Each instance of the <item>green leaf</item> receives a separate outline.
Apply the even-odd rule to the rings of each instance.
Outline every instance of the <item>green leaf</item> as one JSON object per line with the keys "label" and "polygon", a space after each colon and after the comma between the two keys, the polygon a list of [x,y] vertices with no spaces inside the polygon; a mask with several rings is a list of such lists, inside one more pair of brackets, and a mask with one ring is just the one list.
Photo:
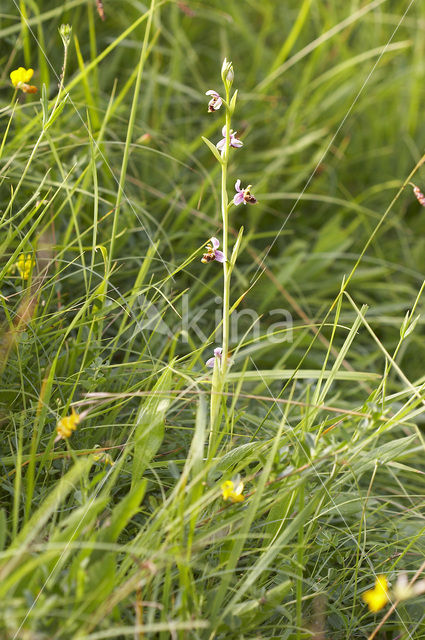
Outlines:
{"label": "green leaf", "polygon": [[[0,586],[0,597],[4,597],[9,587],[7,577],[10,577],[12,584],[19,576],[15,568],[27,559],[26,551],[45,527],[46,523],[54,513],[58,512],[59,508],[71,491],[75,490],[80,479],[87,474],[93,463],[91,457],[85,457],[78,460],[74,465],[58,482],[54,488],[41,503],[41,505],[35,512],[30,519],[15,538],[9,549],[15,551],[12,557],[2,565],[1,570],[2,580]],[[25,565],[23,568],[25,572]]]}
{"label": "green leaf", "polygon": [[115,542],[122,531],[130,520],[140,509],[140,504],[143,499],[146,490],[147,480],[143,478],[139,483],[134,485],[126,496],[114,507],[109,526],[102,529],[98,539],[103,542]]}
{"label": "green leaf", "polygon": [[102,312],[106,298],[107,289],[108,285],[107,270],[108,256],[106,248],[102,245],[96,245],[95,250],[99,249],[101,251],[104,263],[104,274],[101,282],[96,289],[93,295],[93,315],[98,314]]}
{"label": "green leaf", "polygon": [[42,120],[43,126],[44,128],[48,120],[49,115],[48,112],[48,102],[46,85],[43,82],[41,96],[40,100],[42,108]]}
{"label": "green leaf", "polygon": [[232,115],[235,109],[236,102],[237,98],[238,90],[236,90],[233,95],[230,102],[229,109],[231,115]]}
{"label": "green leaf", "polygon": [[[66,95],[56,108],[51,114],[44,126],[45,131],[46,130],[55,122],[62,112],[64,108],[66,103],[67,103],[68,95]],[[43,115],[44,117],[44,113],[43,111]]]}
{"label": "green leaf", "polygon": [[40,504],[41,505],[22,529],[14,541],[11,548],[16,548],[20,546],[28,546],[37,536],[53,513],[55,513],[68,494],[75,489],[80,478],[88,472],[93,463],[91,457],[84,457],[76,462],[74,466],[60,479],[54,488],[49,494]]}
{"label": "green leaf", "polygon": [[198,401],[198,407],[196,417],[195,429],[187,459],[184,472],[181,476],[186,475],[191,471],[193,477],[196,477],[202,470],[204,464],[203,460],[205,454],[204,450],[206,437],[206,426],[208,421],[207,412],[207,406],[204,395],[200,394]]}
{"label": "green leaf", "polygon": [[233,248],[230,261],[231,268],[233,268],[236,262],[239,250],[243,235],[244,229],[244,227],[241,227],[239,231],[237,239]]}
{"label": "green leaf", "polygon": [[372,449],[372,451],[368,450],[361,452],[357,449],[352,451],[352,458],[350,461],[353,470],[356,474],[360,474],[364,472],[375,465],[375,461],[378,461],[381,466],[389,463],[404,455],[409,452],[416,439],[416,435],[411,435],[393,440]]}
{"label": "green leaf", "polygon": [[134,456],[132,472],[132,489],[136,486],[146,469],[148,465],[159,449],[163,441],[165,429],[165,415],[171,400],[162,392],[170,390],[171,372],[171,367],[167,368],[158,381],[152,390],[152,395],[145,400],[139,411],[136,419],[135,438]]}
{"label": "green leaf", "polygon": [[212,428],[216,421],[218,416],[221,403],[221,397],[220,392],[221,386],[221,377],[220,362],[218,358],[215,358],[212,379],[212,391],[210,401],[210,410],[211,424]]}
{"label": "green leaf", "polygon": [[415,319],[414,318],[411,322],[410,313],[411,312],[407,312],[405,322],[402,324],[406,326],[404,326],[403,331],[399,331],[402,338],[406,338],[408,336],[414,331],[415,327],[421,316],[418,314]]}
{"label": "green leaf", "polygon": [[246,443],[232,449],[221,457],[215,468],[216,470],[224,472],[230,469],[242,461],[246,464],[253,460],[257,460],[260,452],[264,446],[269,446],[269,441],[261,442],[257,441],[255,442]]}
{"label": "green leaf", "polygon": [[259,625],[268,617],[272,614],[274,609],[282,603],[292,587],[292,583],[289,579],[284,581],[280,584],[270,589],[256,599],[248,600],[235,605],[232,614],[242,619],[243,627],[245,631],[248,624],[251,628]]}
{"label": "green leaf", "polygon": [[86,528],[92,524],[98,516],[100,512],[106,508],[110,497],[107,495],[100,498],[90,500],[89,504],[84,504],[79,508],[74,510],[65,518],[60,522],[54,532],[51,536],[50,541],[54,543],[64,542],[69,543],[76,539],[80,535],[82,530]]}
{"label": "green leaf", "polygon": [[102,558],[96,562],[92,562],[85,573],[84,597],[82,609],[86,612],[97,610],[99,606],[110,594],[113,591],[116,584],[116,572],[117,558],[115,553],[103,553]]}
{"label": "green leaf", "polygon": [[320,378],[327,379],[331,377],[335,380],[357,381],[362,380],[376,380],[381,378],[380,374],[368,372],[344,371],[339,371],[335,372],[327,370],[326,371],[310,369],[306,370],[301,369],[297,370],[290,369],[284,370],[272,369],[274,370],[266,370],[248,371],[243,374],[236,372],[232,372],[227,375],[227,381],[234,381],[239,379],[243,375],[244,381],[254,381],[258,380],[262,381],[296,379],[316,379]]}
{"label": "green leaf", "polygon": [[203,136],[201,136],[204,142],[209,148],[213,154],[220,164],[222,164],[222,160],[219,152],[214,144],[208,139]]}

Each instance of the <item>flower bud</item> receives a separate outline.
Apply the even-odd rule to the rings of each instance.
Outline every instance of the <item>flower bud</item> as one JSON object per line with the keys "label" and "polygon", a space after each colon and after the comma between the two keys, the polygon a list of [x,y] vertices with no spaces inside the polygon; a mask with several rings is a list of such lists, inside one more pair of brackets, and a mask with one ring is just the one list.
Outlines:
{"label": "flower bud", "polygon": [[222,65],[221,74],[224,85],[229,89],[230,89],[234,79],[234,73],[233,66],[231,61],[227,61],[227,59],[225,58]]}
{"label": "flower bud", "polygon": [[71,37],[72,27],[68,24],[62,24],[59,28],[59,32],[60,34],[65,48],[67,48],[69,45]]}

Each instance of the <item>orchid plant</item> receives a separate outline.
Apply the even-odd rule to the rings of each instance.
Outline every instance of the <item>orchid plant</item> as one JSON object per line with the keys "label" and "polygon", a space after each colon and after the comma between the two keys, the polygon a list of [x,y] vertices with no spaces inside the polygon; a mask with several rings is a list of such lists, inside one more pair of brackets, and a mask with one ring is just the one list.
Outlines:
{"label": "orchid plant", "polygon": [[236,194],[230,202],[227,189],[229,158],[232,149],[240,149],[244,142],[237,137],[237,133],[231,129],[231,122],[235,109],[237,97],[237,89],[231,97],[231,92],[234,79],[233,64],[225,59],[222,66],[221,75],[224,87],[224,96],[211,88],[206,93],[210,98],[207,109],[209,113],[214,113],[224,107],[225,122],[222,128],[222,139],[215,145],[209,140],[203,137],[204,141],[211,151],[221,167],[221,207],[223,240],[222,244],[223,252],[218,250],[219,242],[216,237],[211,238],[207,247],[207,252],[203,254],[202,263],[217,261],[223,263],[223,287],[222,346],[214,349],[214,356],[207,361],[207,367],[213,367],[212,393],[211,402],[211,428],[213,432],[219,411],[220,397],[224,389],[227,372],[231,362],[229,355],[229,344],[231,276],[235,265],[243,234],[243,226],[240,230],[238,237],[231,252],[229,232],[229,210],[232,205],[247,204],[256,204],[258,200],[250,193],[251,185],[245,188],[241,188],[241,179],[237,180],[235,186]]}

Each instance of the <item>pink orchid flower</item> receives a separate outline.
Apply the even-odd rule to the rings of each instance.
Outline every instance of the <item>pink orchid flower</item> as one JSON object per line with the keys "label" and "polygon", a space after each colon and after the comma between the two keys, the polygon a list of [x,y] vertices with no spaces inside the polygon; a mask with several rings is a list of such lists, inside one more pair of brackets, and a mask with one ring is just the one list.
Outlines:
{"label": "pink orchid flower", "polygon": [[216,358],[220,361],[221,361],[222,355],[222,347],[218,347],[214,349],[214,356],[206,361],[205,365],[209,368],[213,368],[215,363]]}
{"label": "pink orchid flower", "polygon": [[241,181],[238,179],[235,184],[236,195],[234,196],[233,201],[236,206],[242,203],[246,204],[248,203],[253,204],[257,204],[257,199],[251,194],[250,190],[253,185],[249,185],[244,189],[240,187]]}
{"label": "pink orchid flower", "polygon": [[212,97],[208,104],[208,112],[213,112],[217,110],[221,107],[222,103],[222,99],[220,95],[215,91],[214,90],[210,90],[206,92],[206,95],[211,95]]}
{"label": "pink orchid flower", "polygon": [[217,261],[223,264],[226,260],[223,252],[218,249],[220,243],[218,239],[214,237],[212,237],[206,247],[206,251],[203,255],[201,262],[204,263],[208,263],[213,261]]}
{"label": "pink orchid flower", "polygon": [[[226,125],[222,129],[223,139],[219,141],[216,145],[217,149],[221,152],[221,155],[223,155],[225,151],[226,145]],[[243,146],[243,142],[235,137],[237,132],[233,132],[233,130],[230,130],[230,146],[235,148],[239,148]]]}

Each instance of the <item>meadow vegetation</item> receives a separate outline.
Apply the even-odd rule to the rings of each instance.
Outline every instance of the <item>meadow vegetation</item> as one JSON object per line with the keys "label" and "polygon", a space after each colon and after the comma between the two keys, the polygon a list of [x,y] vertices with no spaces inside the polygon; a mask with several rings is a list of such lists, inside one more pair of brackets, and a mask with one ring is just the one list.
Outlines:
{"label": "meadow vegetation", "polygon": [[[6,640],[101,640],[105,638],[335,640],[424,638],[424,462],[425,348],[422,317],[425,258],[423,234],[425,213],[411,186],[424,190],[425,8],[421,2],[394,0],[183,0],[6,0],[0,7],[0,428],[0,638]],[[231,125],[244,147],[230,149],[224,182],[230,203],[236,180],[251,186],[258,203],[229,207],[228,241],[223,242],[222,162],[203,141],[220,142],[226,106],[208,113],[209,89],[223,93],[221,70],[224,58],[232,62],[238,94]],[[223,262],[203,258],[211,238],[217,238],[227,258],[238,243],[229,289],[228,359],[214,350],[223,345]]]}

